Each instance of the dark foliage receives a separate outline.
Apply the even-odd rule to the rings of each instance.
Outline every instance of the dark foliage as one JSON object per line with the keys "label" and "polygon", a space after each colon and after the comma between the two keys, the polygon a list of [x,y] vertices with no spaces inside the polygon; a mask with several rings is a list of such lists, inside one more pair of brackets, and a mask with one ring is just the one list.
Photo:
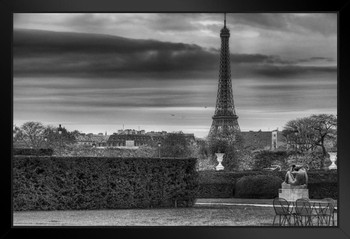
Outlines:
{"label": "dark foliage", "polygon": [[229,148],[230,147],[230,143],[229,139],[222,137],[213,137],[208,139],[209,149],[209,150],[212,155],[215,155],[215,153],[226,153],[227,148]]}
{"label": "dark foliage", "polygon": [[278,164],[283,167],[287,160],[289,155],[293,154],[293,152],[281,151],[275,151],[263,150],[258,152],[254,155],[254,169],[258,170],[262,170],[260,169],[271,167],[271,164],[278,162]]}
{"label": "dark foliage", "polygon": [[227,198],[234,197],[235,193],[235,189],[237,180],[245,176],[258,175],[276,175],[282,178],[282,176],[279,176],[279,172],[257,171],[238,171],[234,172],[226,171],[199,171],[199,189],[197,194],[197,198]]}
{"label": "dark foliage", "polygon": [[224,170],[227,171],[232,171],[237,169],[238,160],[243,157],[244,152],[243,148],[244,140],[242,136],[239,132],[232,132],[232,134],[228,133],[227,135],[224,134],[220,136],[213,136],[208,138],[208,146],[209,150],[208,150],[214,159],[215,157],[215,153],[224,153],[224,155],[222,165],[224,166]]}
{"label": "dark foliage", "polygon": [[244,176],[253,175],[265,174],[268,172],[262,171],[238,171],[234,172],[224,171],[211,171],[207,170],[209,171],[200,171],[199,174],[199,182],[200,184],[219,183],[227,184],[228,183],[235,183],[237,178],[238,179]]}
{"label": "dark foliage", "polygon": [[212,183],[210,184],[199,184],[199,188],[197,196],[197,198],[231,198],[234,196],[235,184],[233,183]]}
{"label": "dark foliage", "polygon": [[274,198],[278,196],[278,190],[281,186],[282,180],[280,177],[269,175],[257,175],[255,176],[245,176],[238,180],[236,184],[235,197],[244,198]]}
{"label": "dark foliage", "polygon": [[316,170],[314,171],[309,171],[308,174],[308,178],[309,184],[312,183],[318,183],[335,182],[335,184],[338,180],[338,174],[337,170],[326,170],[328,171],[322,170]]}
{"label": "dark foliage", "polygon": [[314,182],[308,184],[309,193],[309,197],[315,199],[331,198],[336,199],[338,198],[338,183],[336,182]]}
{"label": "dark foliage", "polygon": [[162,157],[189,157],[191,154],[189,138],[188,140],[185,135],[181,132],[179,133],[169,133],[161,143],[160,153]]}
{"label": "dark foliage", "polygon": [[198,149],[198,157],[202,159],[205,158],[205,159],[209,157],[210,154],[209,149],[208,142],[206,140],[200,139],[196,139],[196,141]]}
{"label": "dark foliage", "polygon": [[[261,175],[274,176],[280,178],[281,182],[284,178],[286,171],[242,171],[236,172],[214,171],[199,171],[199,189],[197,194],[197,198],[218,198],[239,197],[236,193],[237,186],[236,182],[241,178],[245,176],[252,176]],[[335,199],[338,198],[338,178],[337,171],[331,170],[327,171],[319,170],[315,171],[308,172],[309,183],[308,185],[309,193],[309,197],[313,199],[324,198],[331,197]],[[275,192],[278,193],[278,190]]]}
{"label": "dark foliage", "polygon": [[15,211],[24,210],[61,210],[94,209],[139,208],[159,207],[192,206],[194,202],[198,176],[195,170],[196,159],[192,158],[161,159],[151,158],[119,158],[97,157],[33,157],[16,156],[13,160],[13,205]]}
{"label": "dark foliage", "polygon": [[223,160],[222,165],[224,166],[224,170],[227,171],[232,171],[237,169],[238,160],[241,158],[243,158],[243,151],[237,151],[236,147],[230,147],[226,149],[226,152],[223,158]]}
{"label": "dark foliage", "polygon": [[29,155],[46,156],[51,156],[53,153],[53,149],[49,148],[41,148],[37,149],[25,148],[14,148],[13,151],[13,155]]}

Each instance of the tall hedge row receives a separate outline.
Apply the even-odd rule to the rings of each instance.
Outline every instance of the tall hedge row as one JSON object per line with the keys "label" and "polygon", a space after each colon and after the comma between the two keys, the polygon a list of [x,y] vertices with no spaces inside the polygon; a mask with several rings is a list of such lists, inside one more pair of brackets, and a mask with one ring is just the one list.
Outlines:
{"label": "tall hedge row", "polygon": [[197,188],[197,172],[195,171],[196,159],[192,158],[182,159],[136,158],[81,157],[55,157],[15,156],[13,164],[13,174],[14,178],[13,185],[13,200],[14,210],[56,210],[79,209],[101,209],[134,208],[189,206],[193,205]]}
{"label": "tall hedge row", "polygon": [[[280,180],[284,180],[284,178],[286,171],[243,171],[239,172],[211,171],[199,171],[199,189],[197,194],[197,198],[221,198],[244,197],[254,197],[254,189],[250,195],[244,195],[237,191],[237,182],[242,178],[247,176],[252,177],[259,175],[275,176],[280,178]],[[315,199],[328,198],[326,197],[338,198],[338,176],[337,171],[332,170],[328,171],[321,170],[317,171],[312,171],[308,172],[309,184],[308,183],[309,197]],[[267,193],[264,195],[258,197],[270,197],[271,194]],[[271,186],[275,191],[275,184],[271,182]]]}
{"label": "tall hedge row", "polygon": [[268,199],[270,198],[274,198],[278,196],[278,189],[281,188],[281,184],[283,180],[280,177],[271,175],[255,175],[253,176],[245,176],[239,179],[236,183],[235,197],[244,198],[264,198]]}

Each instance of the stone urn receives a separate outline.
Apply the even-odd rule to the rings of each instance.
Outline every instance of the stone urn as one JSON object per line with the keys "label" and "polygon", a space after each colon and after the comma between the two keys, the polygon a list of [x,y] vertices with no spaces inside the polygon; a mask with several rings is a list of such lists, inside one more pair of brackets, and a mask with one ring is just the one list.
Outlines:
{"label": "stone urn", "polygon": [[216,157],[217,155],[217,160],[219,164],[216,166],[216,169],[217,171],[225,169],[223,168],[225,167],[221,164],[223,160],[224,153],[215,153]]}
{"label": "stone urn", "polygon": [[329,166],[329,169],[337,169],[337,165],[335,163],[337,159],[337,153],[335,152],[329,152],[330,157],[330,161],[333,163]]}

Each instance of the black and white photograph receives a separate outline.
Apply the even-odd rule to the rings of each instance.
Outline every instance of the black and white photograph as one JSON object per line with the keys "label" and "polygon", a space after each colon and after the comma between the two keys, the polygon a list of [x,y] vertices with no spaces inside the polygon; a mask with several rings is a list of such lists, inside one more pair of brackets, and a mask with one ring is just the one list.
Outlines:
{"label": "black and white photograph", "polygon": [[337,12],[269,13],[201,12],[137,13],[97,13],[13,13],[12,60],[13,80],[12,197],[13,227],[60,227],[64,226],[157,227],[189,226],[198,227],[339,227],[338,202],[339,193],[337,152],[338,64],[338,16]]}

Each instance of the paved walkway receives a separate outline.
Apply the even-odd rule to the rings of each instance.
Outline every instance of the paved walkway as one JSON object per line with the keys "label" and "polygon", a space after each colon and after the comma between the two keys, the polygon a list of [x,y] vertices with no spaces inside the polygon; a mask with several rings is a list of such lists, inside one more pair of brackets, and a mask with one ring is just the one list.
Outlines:
{"label": "paved walkway", "polygon": [[195,207],[216,206],[216,207],[225,206],[244,206],[263,207],[273,207],[272,202],[274,201],[271,199],[251,199],[231,198],[223,198],[221,199],[197,199],[195,203]]}
{"label": "paved walkway", "polygon": [[[229,206],[242,206],[263,207],[273,207],[273,199],[252,199],[232,198],[218,198],[208,199],[200,198],[202,199],[197,199],[195,203],[195,207],[203,207],[208,206],[212,207]],[[336,200],[336,205],[337,205],[337,201]],[[334,208],[337,209],[337,206]]]}
{"label": "paved walkway", "polygon": [[211,203],[215,204],[228,203],[247,204],[271,204],[272,206],[273,199],[252,199],[234,198],[200,198],[196,200],[196,203]]}

